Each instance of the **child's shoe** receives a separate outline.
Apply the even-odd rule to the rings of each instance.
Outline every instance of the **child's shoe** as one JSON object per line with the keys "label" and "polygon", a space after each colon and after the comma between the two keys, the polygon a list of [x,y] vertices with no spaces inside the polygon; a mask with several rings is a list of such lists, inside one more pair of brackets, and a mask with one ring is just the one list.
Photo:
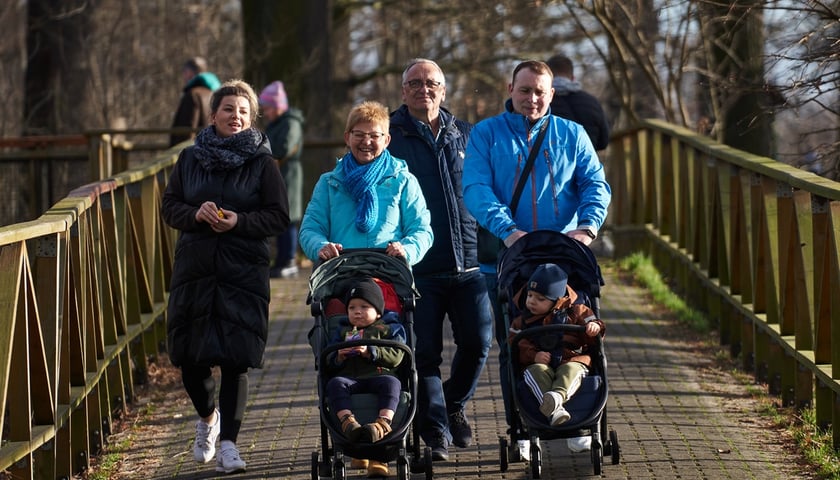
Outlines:
{"label": "child's shoe", "polygon": [[360,423],[358,423],[353,414],[346,414],[341,420],[341,426],[342,432],[349,440],[353,441],[357,441],[364,432]]}
{"label": "child's shoe", "polygon": [[385,463],[374,460],[369,460],[369,464],[367,468],[367,477],[370,478],[389,477],[389,469],[387,464]]}
{"label": "child's shoe", "polygon": [[548,391],[543,396],[543,401],[539,408],[540,412],[548,418],[550,424],[553,426],[559,425],[567,421],[571,418],[570,415],[563,406],[563,397],[559,393],[552,391]]}
{"label": "child's shoe", "polygon": [[374,443],[380,441],[392,431],[391,422],[389,419],[383,417],[379,417],[372,423],[366,424],[364,428],[370,438],[370,442]]}

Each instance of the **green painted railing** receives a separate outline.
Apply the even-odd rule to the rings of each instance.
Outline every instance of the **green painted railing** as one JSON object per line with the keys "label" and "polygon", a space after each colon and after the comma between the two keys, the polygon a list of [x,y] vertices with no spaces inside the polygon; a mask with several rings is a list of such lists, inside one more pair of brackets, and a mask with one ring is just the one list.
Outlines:
{"label": "green painted railing", "polygon": [[814,405],[819,425],[832,429],[834,447],[840,447],[840,423],[840,265],[840,184],[773,160],[723,146],[693,132],[659,121],[647,121],[634,130],[614,134],[605,163],[614,194],[609,221],[614,231],[617,257],[639,250],[649,254],[675,290],[682,293],[691,306],[708,314],[717,324],[721,341],[760,382],[766,382],[771,393],[779,394],[784,404],[802,407]]}
{"label": "green painted railing", "polygon": [[163,223],[159,214],[162,193],[177,151],[167,151],[146,167],[130,170],[74,190],[36,220],[0,228],[0,416],[0,473],[12,478],[67,479],[88,468],[90,456],[98,453],[107,438],[112,419],[132,401],[136,384],[145,381],[149,359],[159,352],[165,341],[165,309],[175,233]]}

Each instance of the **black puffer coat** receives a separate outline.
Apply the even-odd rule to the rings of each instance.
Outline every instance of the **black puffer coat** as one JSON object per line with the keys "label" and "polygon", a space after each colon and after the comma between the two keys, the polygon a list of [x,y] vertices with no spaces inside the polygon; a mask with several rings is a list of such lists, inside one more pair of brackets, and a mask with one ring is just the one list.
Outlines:
{"label": "black puffer coat", "polygon": [[[281,234],[289,225],[287,193],[279,170],[266,141],[257,152],[240,166],[231,170],[219,171],[206,171],[195,157],[192,146],[183,150],[173,170],[163,198],[161,213],[166,223],[182,232],[176,246],[167,315],[168,350],[173,365],[224,365],[261,368],[266,343],[269,297],[269,238]],[[195,215],[201,203],[213,200],[219,207],[236,212],[238,217],[236,226],[228,232],[216,233],[205,223],[196,222]]]}

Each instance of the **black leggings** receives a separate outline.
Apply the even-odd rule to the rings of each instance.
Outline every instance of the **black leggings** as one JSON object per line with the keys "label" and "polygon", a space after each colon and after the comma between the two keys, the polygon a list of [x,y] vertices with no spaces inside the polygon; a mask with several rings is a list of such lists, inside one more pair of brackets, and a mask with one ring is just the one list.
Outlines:
{"label": "black leggings", "polygon": [[[247,368],[235,367],[221,367],[221,373],[219,393],[220,429],[220,440],[227,440],[236,442],[241,425],[247,400],[248,388]],[[182,382],[199,416],[203,418],[210,416],[216,407],[215,402],[215,396],[216,382],[210,367],[202,366],[182,365]]]}

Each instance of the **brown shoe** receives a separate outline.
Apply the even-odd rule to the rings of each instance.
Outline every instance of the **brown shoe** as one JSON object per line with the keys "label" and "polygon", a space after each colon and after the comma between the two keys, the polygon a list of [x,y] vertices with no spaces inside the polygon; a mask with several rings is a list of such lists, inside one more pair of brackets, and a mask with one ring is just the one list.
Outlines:
{"label": "brown shoe", "polygon": [[354,441],[358,439],[361,434],[365,433],[365,431],[362,427],[356,420],[353,414],[346,414],[341,420],[341,426],[342,432],[349,440]]}
{"label": "brown shoe", "polygon": [[352,469],[367,469],[369,465],[369,461],[367,459],[363,459],[351,458],[350,465]]}
{"label": "brown shoe", "polygon": [[372,423],[366,424],[364,427],[368,434],[372,443],[380,441],[392,431],[391,425],[389,420],[383,417],[379,417]]}
{"label": "brown shoe", "polygon": [[369,464],[367,468],[367,478],[389,477],[389,469],[387,464],[385,463],[374,460],[369,460]]}

